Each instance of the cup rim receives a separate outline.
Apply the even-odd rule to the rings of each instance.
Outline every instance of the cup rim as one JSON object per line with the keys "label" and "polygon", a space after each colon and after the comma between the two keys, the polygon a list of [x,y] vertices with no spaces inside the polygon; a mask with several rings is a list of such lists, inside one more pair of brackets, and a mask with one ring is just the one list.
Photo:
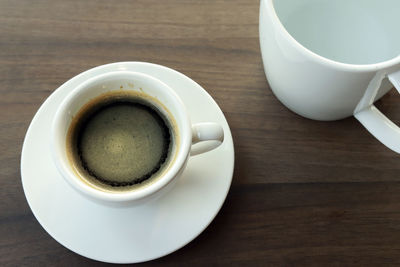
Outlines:
{"label": "cup rim", "polygon": [[[188,113],[182,101],[175,91],[162,81],[150,75],[133,71],[124,71],[115,71],[109,72],[92,77],[83,82],[74,88],[61,103],[56,112],[53,119],[51,131],[52,135],[51,142],[51,148],[53,160],[57,168],[67,182],[74,188],[85,195],[97,200],[109,202],[124,202],[140,200],[159,191],[171,182],[180,172],[184,166],[190,151],[192,135],[191,130],[191,124]],[[75,175],[68,163],[59,156],[66,152],[62,140],[63,133],[60,126],[62,125],[63,119],[78,93],[89,88],[101,80],[108,81],[124,78],[143,79],[159,89],[160,92],[165,92],[172,101],[174,106],[178,107],[180,118],[182,122],[182,128],[179,129],[180,144],[176,153],[176,158],[162,178],[157,179],[157,180],[141,189],[129,191],[114,192],[110,192],[98,190],[82,181]]]}
{"label": "cup rim", "polygon": [[[395,65],[400,64],[400,54],[393,58],[380,62],[368,64],[358,64],[344,63],[333,60],[322,56],[318,54],[307,48],[298,42],[285,28],[276,12],[274,4],[274,0],[262,0],[260,8],[264,8],[266,13],[267,13],[271,16],[273,25],[277,27],[283,35],[285,39],[289,41],[297,51],[310,58],[314,61],[318,62],[325,66],[346,71],[359,72],[366,72],[375,71],[392,67]],[[263,7],[262,6],[262,2],[267,4]]]}

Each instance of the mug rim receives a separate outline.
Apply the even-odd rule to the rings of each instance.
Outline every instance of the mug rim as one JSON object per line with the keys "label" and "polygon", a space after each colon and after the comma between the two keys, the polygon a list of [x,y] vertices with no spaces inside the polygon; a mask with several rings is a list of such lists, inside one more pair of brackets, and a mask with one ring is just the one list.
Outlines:
{"label": "mug rim", "polygon": [[[344,63],[333,60],[322,56],[318,54],[307,48],[297,41],[285,28],[276,12],[274,5],[274,0],[261,0],[261,8],[265,8],[267,13],[269,13],[270,17],[273,18],[272,22],[283,34],[287,41],[292,44],[299,52],[317,62],[323,65],[337,69],[348,71],[357,72],[364,72],[375,71],[392,67],[397,64],[400,64],[400,54],[397,56],[388,60],[376,63],[366,64],[356,64]],[[267,4],[263,7],[262,2]]]}
{"label": "mug rim", "polygon": [[[140,200],[159,191],[170,183],[179,173],[184,166],[189,155],[191,143],[191,125],[188,113],[183,102],[173,89],[160,80],[150,75],[134,71],[115,71],[109,72],[92,77],[83,82],[74,88],[61,103],[54,116],[51,130],[52,134],[51,145],[52,156],[58,170],[69,184],[80,192],[95,199],[110,202],[125,202],[129,201]],[[60,126],[63,125],[63,117],[67,115],[69,107],[73,104],[76,99],[78,93],[91,87],[102,80],[106,81],[124,79],[124,78],[143,79],[147,82],[149,82],[155,87],[157,87],[157,91],[162,92],[173,100],[173,104],[178,108],[178,114],[182,123],[182,127],[178,127],[180,144],[176,152],[176,158],[167,171],[157,180],[143,188],[136,190],[116,192],[109,192],[100,190],[93,187],[84,182],[78,177],[74,173],[66,156],[66,161],[58,155],[66,154],[65,142],[62,141],[63,133]],[[77,110],[81,109],[90,99],[89,99],[77,108]],[[71,123],[68,123],[67,130],[69,129]],[[94,98],[100,94],[93,96]],[[174,116],[176,120],[176,114]]]}

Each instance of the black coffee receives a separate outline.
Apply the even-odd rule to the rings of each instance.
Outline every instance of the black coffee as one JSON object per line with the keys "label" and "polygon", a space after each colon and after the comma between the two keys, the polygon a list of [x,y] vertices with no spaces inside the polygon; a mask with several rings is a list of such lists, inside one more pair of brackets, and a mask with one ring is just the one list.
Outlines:
{"label": "black coffee", "polygon": [[170,123],[153,105],[141,98],[126,95],[124,96],[112,96],[101,98],[78,114],[70,129],[69,137],[73,160],[82,176],[90,183],[108,190],[118,190],[141,185],[145,183],[162,170],[169,160],[173,139]]}

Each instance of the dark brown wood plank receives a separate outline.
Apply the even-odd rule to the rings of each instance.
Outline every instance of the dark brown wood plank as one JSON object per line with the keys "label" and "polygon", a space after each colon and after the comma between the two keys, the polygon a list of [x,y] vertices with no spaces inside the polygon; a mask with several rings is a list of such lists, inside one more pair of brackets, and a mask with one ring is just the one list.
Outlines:
{"label": "dark brown wood plank", "polygon": [[[353,118],[332,122],[318,122],[302,118],[282,106],[270,90],[263,71],[258,38],[258,15],[259,1],[232,0],[110,1],[54,1],[0,0],[0,265],[67,266],[98,266],[98,263],[75,254],[60,245],[45,232],[33,216],[26,202],[20,180],[20,154],[25,133],[34,114],[46,98],[65,81],[88,68],[107,63],[121,61],[148,61],[168,66],[184,73],[202,85],[216,100],[226,115],[234,137],[236,165],[232,187],[225,204],[216,219],[197,239],[173,254],[145,264],[175,266],[183,263],[198,266],[210,265],[287,266],[356,265],[361,266],[400,265],[400,157],[380,144]],[[379,108],[393,120],[400,124],[400,95],[392,91],[378,102]]]}

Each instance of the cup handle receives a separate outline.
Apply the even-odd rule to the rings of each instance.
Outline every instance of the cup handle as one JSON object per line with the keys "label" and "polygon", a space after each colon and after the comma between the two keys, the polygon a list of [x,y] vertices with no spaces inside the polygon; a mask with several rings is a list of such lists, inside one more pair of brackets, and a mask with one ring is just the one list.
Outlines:
{"label": "cup handle", "polygon": [[[216,123],[208,122],[203,123],[197,123],[192,125],[192,145],[190,153],[191,157],[192,156],[207,152],[216,148],[223,142],[224,138],[224,132],[222,126]],[[214,142],[207,142],[199,146],[193,146],[193,145],[205,141],[216,141]]]}
{"label": "cup handle", "polygon": [[400,92],[400,70],[388,74],[388,71],[381,71],[377,73],[370,83],[363,97],[354,112],[355,118],[376,138],[387,147],[400,154],[400,128],[379,111],[373,104],[373,102],[384,78],[387,77],[397,90]]}

